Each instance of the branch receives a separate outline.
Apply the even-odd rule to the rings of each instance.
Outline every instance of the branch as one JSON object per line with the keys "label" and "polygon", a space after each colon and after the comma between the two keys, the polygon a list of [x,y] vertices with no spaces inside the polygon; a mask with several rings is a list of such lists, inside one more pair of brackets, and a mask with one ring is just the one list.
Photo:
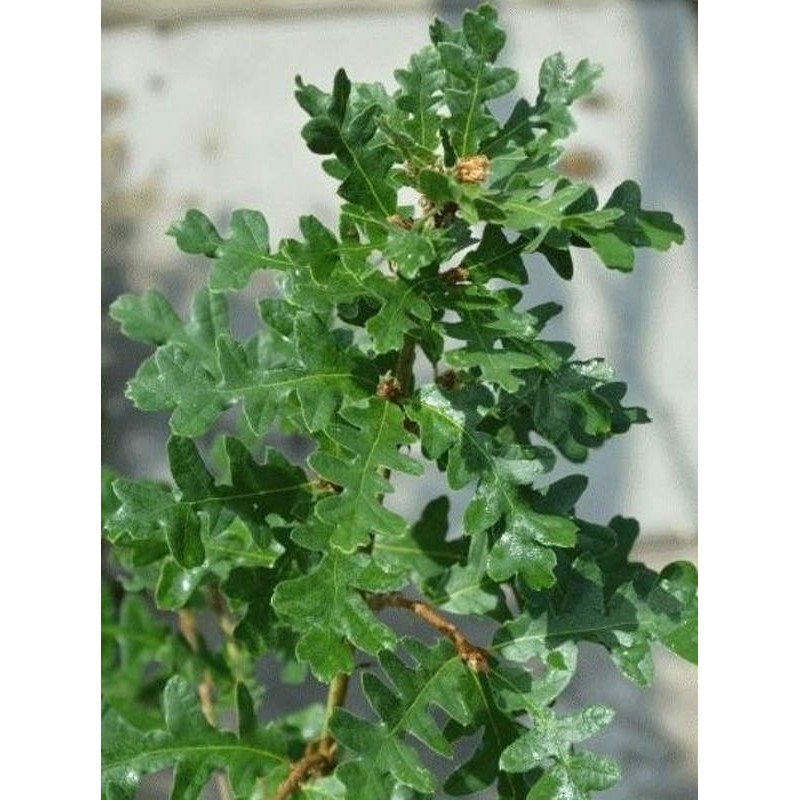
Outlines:
{"label": "branch", "polygon": [[209,604],[224,638],[225,648],[228,658],[229,665],[236,680],[245,683],[246,675],[242,667],[243,653],[235,637],[235,631],[236,623],[228,610],[225,598],[218,586],[214,584],[209,591]]}
{"label": "branch", "polygon": [[349,681],[349,675],[346,673],[338,673],[329,686],[326,708],[326,719],[323,737],[319,745],[318,750],[332,759],[335,755],[336,745],[335,741],[329,730],[329,726],[331,718],[336,709],[344,705],[346,697]]}
{"label": "branch", "polygon": [[414,374],[413,369],[416,351],[416,343],[414,338],[406,334],[403,339],[403,344],[398,356],[394,372],[397,379],[400,384],[400,388],[403,396],[409,396],[411,392]]}
{"label": "branch", "polygon": [[421,601],[412,600],[396,593],[380,595],[375,595],[367,599],[372,610],[379,611],[386,607],[402,608],[413,613],[448,639],[454,644],[460,658],[475,672],[489,672],[489,652],[482,647],[472,644],[458,628],[429,605]]}
{"label": "branch", "polygon": [[[197,691],[204,716],[209,724],[216,727],[216,715],[213,703],[214,684],[210,670],[206,669],[203,673],[202,680],[198,686]],[[193,653],[197,654],[200,650],[200,644],[194,614],[186,608],[178,609],[178,622],[179,630],[186,640]],[[233,791],[227,775],[221,772],[217,772],[216,779],[219,794],[222,800],[233,800]]]}
{"label": "branch", "polygon": [[329,731],[329,722],[336,708],[341,707],[345,701],[349,680],[349,675],[345,673],[338,673],[329,686],[326,710],[326,722],[322,738],[315,742],[310,743],[303,758],[293,764],[288,776],[279,786],[272,800],[288,800],[292,795],[308,777],[317,777],[331,772],[335,766],[336,744],[335,740]]}
{"label": "branch", "polygon": [[302,759],[294,764],[288,776],[279,786],[272,800],[288,800],[306,778],[310,776],[318,776],[330,772],[334,764],[332,757],[319,750],[311,750],[304,755]]}

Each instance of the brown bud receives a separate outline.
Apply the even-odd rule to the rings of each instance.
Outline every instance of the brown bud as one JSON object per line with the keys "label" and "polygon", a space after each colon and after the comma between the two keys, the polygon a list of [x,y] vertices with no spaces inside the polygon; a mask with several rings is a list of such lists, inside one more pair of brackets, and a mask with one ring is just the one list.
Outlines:
{"label": "brown bud", "polygon": [[481,648],[475,648],[466,655],[465,662],[472,671],[482,673],[489,673],[489,667],[488,654]]}
{"label": "brown bud", "polygon": [[435,215],[434,219],[436,228],[447,227],[452,224],[455,218],[455,214],[458,210],[458,205],[453,202],[447,202],[442,208],[440,212]]}
{"label": "brown bud", "polygon": [[464,183],[480,183],[487,177],[489,164],[489,160],[487,156],[481,154],[477,154],[457,159],[455,167],[455,176],[458,181]]}
{"label": "brown bud", "polygon": [[408,230],[413,227],[413,219],[401,217],[399,214],[393,214],[386,218],[387,222],[401,228]]}
{"label": "brown bud", "polygon": [[440,387],[446,390],[452,390],[458,385],[458,374],[452,370],[448,370],[437,377],[436,382]]}
{"label": "brown bud", "polygon": [[381,398],[389,400],[394,400],[402,395],[402,387],[399,381],[389,371],[381,377],[376,390],[376,395]]}
{"label": "brown bud", "polygon": [[319,477],[312,481],[312,485],[315,490],[322,492],[338,493],[341,492],[341,487],[323,478]]}
{"label": "brown bud", "polygon": [[463,283],[469,280],[470,273],[468,269],[461,264],[442,273],[441,274],[442,279],[448,283],[455,284]]}

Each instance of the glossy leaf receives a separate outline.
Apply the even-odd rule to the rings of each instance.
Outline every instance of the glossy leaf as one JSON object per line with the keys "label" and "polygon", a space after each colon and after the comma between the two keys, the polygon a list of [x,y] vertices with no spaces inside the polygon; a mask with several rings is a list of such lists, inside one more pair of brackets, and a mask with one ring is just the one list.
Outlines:
{"label": "glossy leaf", "polygon": [[416,438],[403,429],[403,413],[399,407],[388,401],[373,398],[366,407],[350,407],[339,413],[347,425],[335,424],[325,428],[329,438],[342,448],[344,452],[317,451],[309,457],[309,464],[324,478],[341,488],[341,492],[320,500],[316,507],[317,517],[336,528],[331,540],[332,544],[346,552],[352,552],[360,545],[368,543],[371,532],[392,536],[403,536],[408,526],[401,517],[385,508],[380,501],[384,494],[393,492],[392,484],[380,472],[385,469],[396,470],[413,475],[421,475],[424,467],[416,460],[397,451],[399,447],[413,443]]}
{"label": "glossy leaf", "polygon": [[[112,708],[104,709],[102,734],[103,750],[102,786],[105,798],[134,798],[139,776],[174,766],[174,774],[170,800],[196,800],[216,769],[226,770],[237,793],[252,791],[257,778],[288,774],[289,764],[281,734],[268,728],[260,728],[250,720],[235,734],[218,730],[205,720],[194,688],[181,678],[175,676],[165,687],[163,699],[165,728],[142,731],[125,722]],[[240,706],[248,701],[240,698]]]}
{"label": "glossy leaf", "polygon": [[429,712],[434,705],[463,725],[469,722],[479,701],[472,675],[448,641],[442,641],[430,649],[411,639],[405,639],[402,645],[417,664],[409,668],[395,655],[389,652],[381,654],[381,666],[392,683],[391,687],[373,675],[365,674],[363,681],[364,693],[380,721],[372,724],[339,709],[331,722],[333,731],[339,741],[360,758],[344,763],[336,773],[348,788],[348,796],[365,799],[374,788],[383,785],[387,774],[400,782],[422,792],[431,792],[436,785],[432,775],[425,769],[412,749],[403,742],[403,733],[409,733],[434,751],[446,756],[452,756],[452,748]]}
{"label": "glossy leaf", "polygon": [[[579,474],[547,480],[559,454],[574,462],[648,417],[641,407],[623,405],[627,388],[602,358],[577,360],[573,344],[543,339],[543,330],[562,307],[542,297],[530,308],[521,289],[546,264],[567,281],[574,275],[576,248],[593,250],[608,268],[630,272],[637,247],[664,250],[683,241],[684,232],[668,213],[643,209],[638,184],[623,180],[603,205],[592,185],[564,177],[562,140],[574,130],[573,105],[592,93],[602,70],[585,59],[570,63],[558,52],[543,61],[535,99],[521,97],[499,116],[496,101],[517,88],[517,72],[500,62],[506,36],[491,5],[478,5],[456,27],[437,19],[430,27],[431,42],[393,73],[397,85],[354,81],[340,68],[326,91],[297,78],[295,97],[308,118],[300,133],[343,200],[333,221],[305,213],[291,236],[274,243],[262,212],[238,209],[223,234],[203,212],[192,209],[168,230],[181,251],[208,259],[208,276],[186,318],[157,290],[120,296],[108,309],[124,335],[154,348],[129,383],[125,394],[140,410],[170,413],[169,482],[101,473],[104,568],[115,577],[103,584],[101,643],[103,706],[103,796],[108,800],[134,800],[141,775],[173,769],[172,800],[197,800],[216,772],[221,796],[310,800],[405,800],[481,794],[504,800],[584,800],[615,785],[620,770],[611,758],[580,750],[583,741],[610,724],[612,712],[602,704],[565,712],[556,703],[576,673],[581,642],[603,646],[625,675],[643,685],[652,680],[654,642],[691,661],[697,661],[697,570],[678,561],[658,573],[631,559],[637,523],[616,516],[606,526],[583,518],[577,505],[589,481]],[[257,298],[258,325],[244,338],[250,319],[229,319],[225,292],[244,289],[260,269],[272,270],[270,296]],[[434,486],[436,467],[461,498],[464,514],[454,519],[446,492],[416,510],[391,496],[396,487],[416,491],[401,473]],[[297,688],[285,694],[298,708],[275,716],[260,680],[263,665],[274,680]]]}
{"label": "glossy leaf", "polygon": [[347,555],[333,549],[323,560],[318,567],[307,575],[281,583],[274,592],[272,604],[279,616],[290,624],[301,636],[297,644],[297,658],[308,663],[318,680],[328,681],[339,672],[350,673],[354,667],[353,653],[348,641],[367,653],[376,653],[395,644],[395,636],[392,630],[377,620],[357,589],[378,592],[398,588],[404,581],[395,574],[371,568],[369,559],[357,554]]}

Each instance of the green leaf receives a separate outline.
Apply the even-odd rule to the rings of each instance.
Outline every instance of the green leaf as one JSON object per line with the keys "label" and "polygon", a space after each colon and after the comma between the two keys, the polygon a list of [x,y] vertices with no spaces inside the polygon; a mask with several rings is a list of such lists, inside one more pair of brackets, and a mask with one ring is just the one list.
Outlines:
{"label": "green leaf", "polygon": [[397,265],[398,274],[407,279],[413,279],[425,267],[432,263],[436,258],[436,251],[430,238],[422,233],[414,230],[407,230],[401,227],[391,226],[384,249],[385,256]]}
{"label": "green leaf", "polygon": [[429,794],[435,790],[436,782],[433,776],[423,765],[413,749],[403,742],[387,734],[385,726],[381,723],[377,725],[362,720],[341,709],[337,709],[332,719],[332,727],[339,743],[363,755],[361,759],[343,762],[336,770],[336,776],[347,788],[347,800],[372,800],[377,797],[387,797],[391,789],[391,778],[418,791]]}
{"label": "green leaf", "polygon": [[334,154],[341,169],[343,179],[338,192],[344,199],[387,217],[396,210],[396,191],[387,178],[388,170],[396,159],[387,146],[371,144],[377,130],[376,116],[382,111],[378,104],[372,104],[357,113],[353,113],[350,100],[351,84],[344,70],[340,69],[336,73],[332,95],[323,103],[323,94],[313,87],[306,87],[298,77],[298,99],[308,97],[310,88],[315,90],[317,97],[314,103],[301,102],[305,110],[310,111],[312,118],[302,129],[302,135],[312,152],[325,155]]}
{"label": "green leaf", "polygon": [[195,209],[190,209],[185,214],[184,219],[172,223],[166,234],[175,237],[177,246],[184,252],[192,254],[201,254],[210,257],[214,257],[217,248],[223,240],[212,223],[205,214]]}
{"label": "green leaf", "polygon": [[219,334],[228,330],[228,306],[224,296],[211,293],[203,287],[193,297],[189,320],[184,324],[166,299],[158,292],[150,290],[140,297],[128,294],[120,296],[109,308],[110,316],[120,323],[122,332],[131,338],[158,346],[168,344],[178,345],[203,364],[206,369],[213,371],[215,366],[215,340]]}
{"label": "green leaf", "polygon": [[[412,56],[407,68],[395,70],[394,76],[401,88],[396,100],[397,107],[407,115],[402,124],[404,131],[417,146],[430,153],[434,151],[438,144],[439,116],[438,111],[444,86],[444,74],[438,52],[434,47],[428,46]],[[423,165],[430,162],[424,157],[420,160]]]}
{"label": "green leaf", "polygon": [[617,211],[619,215],[608,230],[595,231],[579,227],[576,231],[592,248],[607,267],[624,271],[632,271],[634,264],[634,248],[649,247],[662,251],[668,250],[671,245],[683,243],[685,235],[682,227],[676,223],[670,213],[643,210],[641,206],[641,190],[636,182],[629,180],[619,185],[612,193],[604,208]]}
{"label": "green leaf", "polygon": [[416,663],[413,667],[406,666],[399,657],[389,652],[381,653],[380,663],[391,683],[391,687],[370,673],[363,675],[363,688],[370,705],[379,717],[379,723],[369,723],[338,708],[332,720],[331,728],[337,740],[358,756],[357,760],[345,762],[337,771],[337,775],[348,787],[348,797],[359,798],[382,796],[367,793],[384,784],[386,776],[390,775],[403,784],[423,792],[432,792],[436,786],[433,776],[424,768],[415,753],[402,740],[403,733],[409,733],[434,751],[446,756],[452,756],[452,749],[431,715],[430,707],[435,706],[463,725],[470,721],[479,702],[472,674],[457,654],[453,646],[444,639],[430,649],[412,639],[404,639],[403,646]]}
{"label": "green leaf", "polygon": [[610,759],[591,753],[578,753],[566,763],[560,763],[549,768],[536,784],[528,795],[526,800],[589,800],[589,792],[606,790],[616,784],[621,776],[618,765]]}
{"label": "green leaf", "polygon": [[261,367],[243,346],[227,335],[218,339],[218,356],[222,380],[217,393],[229,403],[241,399],[245,416],[252,430],[260,435],[266,432],[281,409],[292,397],[297,399],[305,426],[314,433],[329,423],[344,398],[360,398],[368,395],[377,386],[377,374],[369,375],[370,370],[361,354],[343,345],[318,316],[301,312],[296,314],[294,323],[295,357],[282,367]]}
{"label": "green leaf", "polygon": [[507,618],[509,613],[502,590],[487,574],[488,537],[484,531],[472,535],[466,564],[457,564],[450,568],[428,591],[436,605],[447,611],[458,614],[478,614],[501,620]]}
{"label": "green leaf", "polygon": [[411,638],[402,641],[403,648],[416,662],[413,667],[406,666],[396,654],[386,651],[379,656],[380,664],[394,688],[390,688],[372,673],[365,673],[363,677],[364,691],[372,707],[387,725],[389,735],[399,736],[407,731],[429,748],[442,755],[452,757],[453,753],[451,745],[442,734],[430,713],[430,707],[434,705],[462,724],[467,724],[475,711],[477,700],[475,686],[468,669],[449,641],[441,640],[434,646],[429,648]]}
{"label": "green leaf", "polygon": [[[537,542],[537,525],[531,518],[537,516],[530,512],[513,514],[509,525],[492,549],[487,566],[487,572],[492,579],[499,582],[506,580],[519,573],[530,588],[541,588],[553,585],[556,580],[554,570],[556,563],[556,556],[553,551]],[[567,520],[563,520],[563,530],[568,532],[576,527]]]}
{"label": "green leaf", "polygon": [[563,186],[557,187],[549,197],[543,198],[538,196],[538,192],[528,188],[513,190],[507,194],[507,198],[501,203],[505,214],[504,225],[515,230],[524,231],[535,230],[535,235],[527,236],[530,240],[525,249],[532,251],[537,249],[551,231],[558,230],[569,226],[574,220],[567,210],[589,190],[588,184],[583,183],[573,184],[565,181]]}
{"label": "green leaf", "polygon": [[290,520],[296,512],[303,514],[308,498],[307,481],[302,471],[288,463],[276,450],[268,450],[266,464],[257,464],[238,440],[227,436],[223,441],[223,450],[229,462],[230,483],[218,484],[205,466],[195,444],[187,438],[173,437],[168,446],[170,469],[177,485],[177,493],[148,481],[137,482],[120,480],[115,483],[115,490],[121,502],[120,508],[106,523],[107,537],[121,547],[146,548],[162,543],[167,545],[153,554],[157,559],[169,553],[170,559],[162,565],[157,599],[161,607],[173,608],[185,605],[194,590],[209,572],[224,576],[233,566],[250,565],[270,566],[283,550],[274,540],[266,519],[271,513]]}
{"label": "green leaf", "polygon": [[230,235],[228,239],[222,238],[205,215],[195,209],[188,211],[183,221],[174,222],[166,233],[175,238],[179,248],[188,253],[205,255],[213,260],[209,281],[209,289],[214,292],[241,290],[246,286],[254,272],[260,269],[285,269],[288,265],[285,259],[270,252],[268,226],[262,212],[242,209],[233,212],[230,223]]}
{"label": "green leaf", "polygon": [[518,74],[510,68],[492,66],[505,42],[505,33],[496,26],[497,12],[488,5],[482,5],[475,11],[467,11],[464,16],[463,37],[441,41],[433,37],[446,73],[445,102],[451,114],[444,124],[456,153],[462,157],[479,152],[480,142],[493,134],[499,125],[485,107],[486,102],[508,93],[516,86]]}
{"label": "green leaf", "polygon": [[372,552],[377,562],[390,568],[395,571],[403,571],[419,584],[439,576],[449,567],[465,560],[467,555],[467,548],[465,540],[447,541],[449,500],[443,495],[428,503],[423,510],[418,521],[402,537],[393,537],[378,534],[375,538]]}
{"label": "green leaf", "polygon": [[484,381],[494,383],[513,396],[525,382],[517,373],[538,367],[549,369],[552,356],[546,345],[538,337],[547,320],[560,311],[560,307],[550,303],[521,312],[514,308],[521,296],[519,290],[510,288],[498,291],[475,285],[469,286],[458,285],[452,287],[441,299],[443,306],[456,312],[460,318],[458,322],[443,322],[441,328],[443,333],[466,343],[464,347],[447,350],[444,355],[447,362],[457,369],[478,369]]}
{"label": "green leaf", "polygon": [[524,732],[525,728],[510,715],[499,709],[488,676],[473,673],[472,677],[479,694],[479,707],[470,725],[460,730],[451,726],[451,735],[456,739],[482,729],[480,741],[472,755],[447,778],[443,788],[449,794],[459,796],[472,794],[483,790],[497,782],[500,797],[523,798],[524,792],[521,782],[515,777],[499,773],[498,755]]}
{"label": "green leaf", "polygon": [[335,236],[313,215],[308,215],[300,218],[299,227],[306,240],[303,244],[292,239],[282,243],[282,249],[294,264],[300,263],[308,264],[315,281],[322,283],[328,280],[339,264],[339,256],[338,251],[339,243]]}
{"label": "green leaf", "polygon": [[102,649],[102,692],[104,699],[113,701],[117,706],[125,700],[129,719],[137,714],[143,719],[149,718],[149,710],[154,693],[163,687],[168,677],[179,670],[184,674],[199,676],[201,668],[197,663],[201,660],[191,652],[182,638],[173,633],[164,620],[158,619],[142,594],[127,593],[116,610],[104,591],[101,635]]}
{"label": "green leaf", "polygon": [[[503,664],[494,667],[490,676],[490,684],[498,705],[505,711],[513,714],[521,711],[538,715],[541,709],[552,704],[570,683],[576,671],[578,647],[569,641],[552,650],[547,650],[539,640],[531,647],[532,641],[527,637],[528,631],[523,630],[518,638],[512,638],[524,618],[507,621],[496,636],[493,650],[512,660],[528,662],[525,669]],[[508,637],[509,641],[504,641],[504,637]]]}
{"label": "green leaf", "polygon": [[196,800],[216,769],[227,771],[237,796],[253,791],[257,778],[273,778],[288,775],[289,763],[281,736],[269,728],[259,728],[254,725],[239,729],[238,734],[220,731],[208,724],[203,715],[195,690],[180,677],[173,677],[164,690],[163,703],[166,728],[142,731],[125,722],[112,708],[106,708],[103,713],[102,742],[102,788],[105,798],[133,798],[139,777],[168,767],[176,768],[169,800]]}
{"label": "green leaf", "polygon": [[562,53],[555,53],[544,60],[539,71],[539,93],[534,111],[539,126],[545,127],[549,135],[549,140],[564,138],[575,129],[575,122],[567,109],[576,100],[591,93],[597,80],[603,73],[602,67],[591,63],[586,59],[582,59],[571,72]]}
{"label": "green leaf", "polygon": [[235,640],[240,643],[255,657],[270,652],[285,666],[292,664],[299,667],[294,653],[298,638],[288,623],[279,619],[271,604],[272,597],[278,584],[301,574],[301,569],[309,569],[309,562],[299,557],[297,553],[289,550],[272,566],[240,566],[232,569],[222,585],[222,589],[239,616],[233,633]]}
{"label": "green leaf", "polygon": [[[600,559],[587,554],[579,556],[563,579],[555,597],[529,595],[527,609],[523,616],[530,620],[529,632],[523,636],[552,647],[566,641],[590,641],[604,646],[625,675],[640,685],[650,685],[653,671],[650,644],[656,640],[688,660],[696,660],[697,622],[696,569],[684,562],[675,562],[658,574],[639,564],[626,562],[625,549],[621,546]],[[616,517],[610,524],[614,531],[626,536],[629,522]]]}
{"label": "green leaf", "polygon": [[555,445],[565,457],[573,461],[586,460],[588,449],[597,447],[613,435],[626,432],[632,424],[650,422],[643,408],[622,406],[622,402],[627,386],[613,379],[613,372],[603,360],[575,361],[567,360],[572,350],[559,343],[537,342],[536,347],[540,357],[540,368],[524,372],[520,376],[522,386],[514,393],[502,393],[499,399],[500,413],[520,441],[528,441],[532,431]]}
{"label": "green leaf", "polygon": [[508,241],[499,226],[489,224],[485,228],[481,241],[478,247],[467,255],[461,265],[469,271],[470,280],[479,284],[485,284],[489,279],[498,278],[517,284],[527,284],[528,274],[520,255],[526,243],[526,239],[518,239],[513,245]]}
{"label": "green leaf", "polygon": [[440,460],[447,453],[447,472],[450,485],[458,489],[477,476],[479,481],[475,494],[466,509],[464,517],[465,532],[473,536],[503,520],[504,533],[493,547],[487,562],[488,576],[496,581],[503,581],[519,571],[532,588],[549,586],[556,580],[552,570],[557,560],[550,547],[571,547],[575,542],[576,525],[563,517],[537,513],[528,507],[530,502],[518,487],[529,483],[551,469],[553,464],[552,453],[542,448],[512,446],[498,447],[489,435],[481,431],[480,406],[491,402],[490,395],[480,393],[446,392],[433,385],[419,388],[408,413],[420,426],[423,451],[428,457]]}
{"label": "green leaf", "polygon": [[279,617],[289,622],[296,631],[302,634],[297,645],[297,658],[309,663],[314,674],[320,681],[329,681],[339,672],[351,673],[355,665],[348,641],[365,652],[374,653],[393,646],[395,639],[393,631],[378,620],[365,602],[358,590],[381,591],[398,588],[403,583],[393,574],[376,570],[365,556],[357,554],[347,555],[333,549],[317,567],[307,575],[281,583],[274,592],[272,604]]}
{"label": "green leaf", "polygon": [[157,346],[163,344],[180,335],[183,326],[180,319],[164,296],[153,289],[147,291],[140,297],[128,294],[120,296],[109,307],[109,316],[120,324],[123,334],[132,339],[149,343]]}
{"label": "green leaf", "polygon": [[124,295],[112,306],[111,313],[122,325],[123,332],[137,339],[160,345],[155,354],[144,361],[126,389],[126,396],[141,410],[175,409],[171,422],[174,431],[189,435],[200,435],[227,406],[225,399],[218,396],[215,387],[219,374],[215,345],[216,337],[228,329],[228,308],[224,296],[211,293],[205,288],[194,295],[189,321],[183,325],[166,300],[155,293],[138,298],[132,295]]}
{"label": "green leaf", "polygon": [[129,385],[125,395],[141,410],[151,411],[174,408],[170,421],[173,432],[192,437],[202,435],[227,407],[227,401],[217,393],[215,377],[187,352],[176,345],[169,344],[159,348],[152,360],[145,362]]}
{"label": "green leaf", "polygon": [[338,453],[322,450],[313,453],[308,459],[310,466],[324,478],[343,489],[341,493],[321,499],[316,506],[317,517],[336,528],[330,542],[344,552],[352,552],[359,546],[367,543],[371,532],[398,537],[406,534],[407,524],[399,515],[385,508],[381,501],[385,494],[393,492],[392,484],[380,473],[384,469],[396,470],[413,475],[421,475],[424,467],[416,460],[399,452],[397,448],[416,442],[416,437],[404,430],[402,409],[388,401],[372,398],[366,407],[350,406],[339,413],[348,425],[332,424],[326,428],[327,436],[344,450]]}
{"label": "green leaf", "polygon": [[541,765],[546,759],[554,757],[560,760],[567,760],[573,744],[579,743],[605,728],[613,718],[613,710],[603,706],[590,706],[580,711],[560,717],[549,711],[541,711],[539,716],[532,719],[530,728],[527,733],[506,748],[502,753],[500,759],[500,768],[508,772],[525,772]]}
{"label": "green leaf", "polygon": [[[526,798],[559,798],[564,797],[586,799],[590,790],[601,790],[611,787],[619,778],[619,767],[608,758],[585,752],[577,753],[573,746],[603,730],[613,720],[613,711],[607,707],[595,705],[560,717],[550,709],[532,704],[530,695],[520,694],[516,699],[511,699],[509,710],[527,710],[531,716],[531,725],[527,731],[503,750],[499,762],[500,768],[509,773],[529,773],[534,770],[545,770]],[[506,691],[506,699],[513,698],[513,692]]]}

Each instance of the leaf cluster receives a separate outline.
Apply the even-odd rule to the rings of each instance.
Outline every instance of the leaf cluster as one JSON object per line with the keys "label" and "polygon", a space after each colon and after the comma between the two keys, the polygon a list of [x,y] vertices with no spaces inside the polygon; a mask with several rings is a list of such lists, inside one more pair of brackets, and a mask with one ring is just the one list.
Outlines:
{"label": "leaf cluster", "polygon": [[[612,710],[598,705],[565,715],[554,704],[574,673],[579,643],[603,645],[625,675],[644,686],[652,680],[652,643],[696,661],[696,570],[681,562],[656,573],[629,558],[639,528],[620,516],[603,525],[583,520],[575,509],[587,482],[580,474],[547,483],[558,457],[579,463],[610,438],[648,420],[643,408],[624,405],[625,388],[602,359],[575,359],[573,345],[545,338],[546,325],[562,309],[550,302],[524,308],[520,286],[544,263],[569,280],[575,248],[591,249],[608,269],[631,271],[637,248],[666,249],[684,238],[670,214],[643,209],[638,185],[626,180],[602,203],[593,188],[560,174],[561,142],[575,127],[569,107],[592,91],[601,69],[585,60],[571,67],[559,53],[543,61],[535,103],[520,99],[506,120],[495,117],[491,102],[515,89],[518,74],[497,62],[506,38],[490,5],[465,13],[460,30],[437,20],[430,28],[431,43],[395,72],[396,89],[354,81],[339,69],[328,91],[297,79],[296,99],[309,118],[300,134],[335,183],[342,208],[333,230],[311,215],[299,220],[299,237],[274,241],[260,211],[235,210],[225,236],[201,211],[191,210],[167,231],[181,249],[209,268],[186,321],[157,290],[119,297],[109,310],[125,334],[154,348],[127,385],[127,397],[142,411],[169,411],[169,483],[104,474],[103,532],[119,577],[103,589],[103,793],[108,800],[134,797],[140,775],[173,766],[172,800],[195,800],[216,772],[232,798],[396,798],[469,796],[495,785],[499,798],[579,800],[616,783],[620,773],[612,759],[576,748],[611,722]],[[387,505],[398,472],[418,481],[434,472],[454,491],[470,487],[472,495],[461,519],[451,519],[447,494],[434,499],[411,521]],[[273,716],[254,669],[265,656],[287,685],[310,678],[330,685],[328,707],[312,704],[290,716]],[[249,339],[232,335],[227,299],[261,269],[272,271],[281,294],[259,299],[260,327]],[[277,434],[300,436],[312,452],[300,465],[270,445]],[[386,606],[413,613],[420,631],[403,638],[380,613]],[[491,619],[496,632],[485,646],[467,640],[459,619]],[[347,683],[369,703],[366,718],[346,709]],[[419,205],[400,204],[410,189]],[[237,433],[222,432],[233,414]]]}

